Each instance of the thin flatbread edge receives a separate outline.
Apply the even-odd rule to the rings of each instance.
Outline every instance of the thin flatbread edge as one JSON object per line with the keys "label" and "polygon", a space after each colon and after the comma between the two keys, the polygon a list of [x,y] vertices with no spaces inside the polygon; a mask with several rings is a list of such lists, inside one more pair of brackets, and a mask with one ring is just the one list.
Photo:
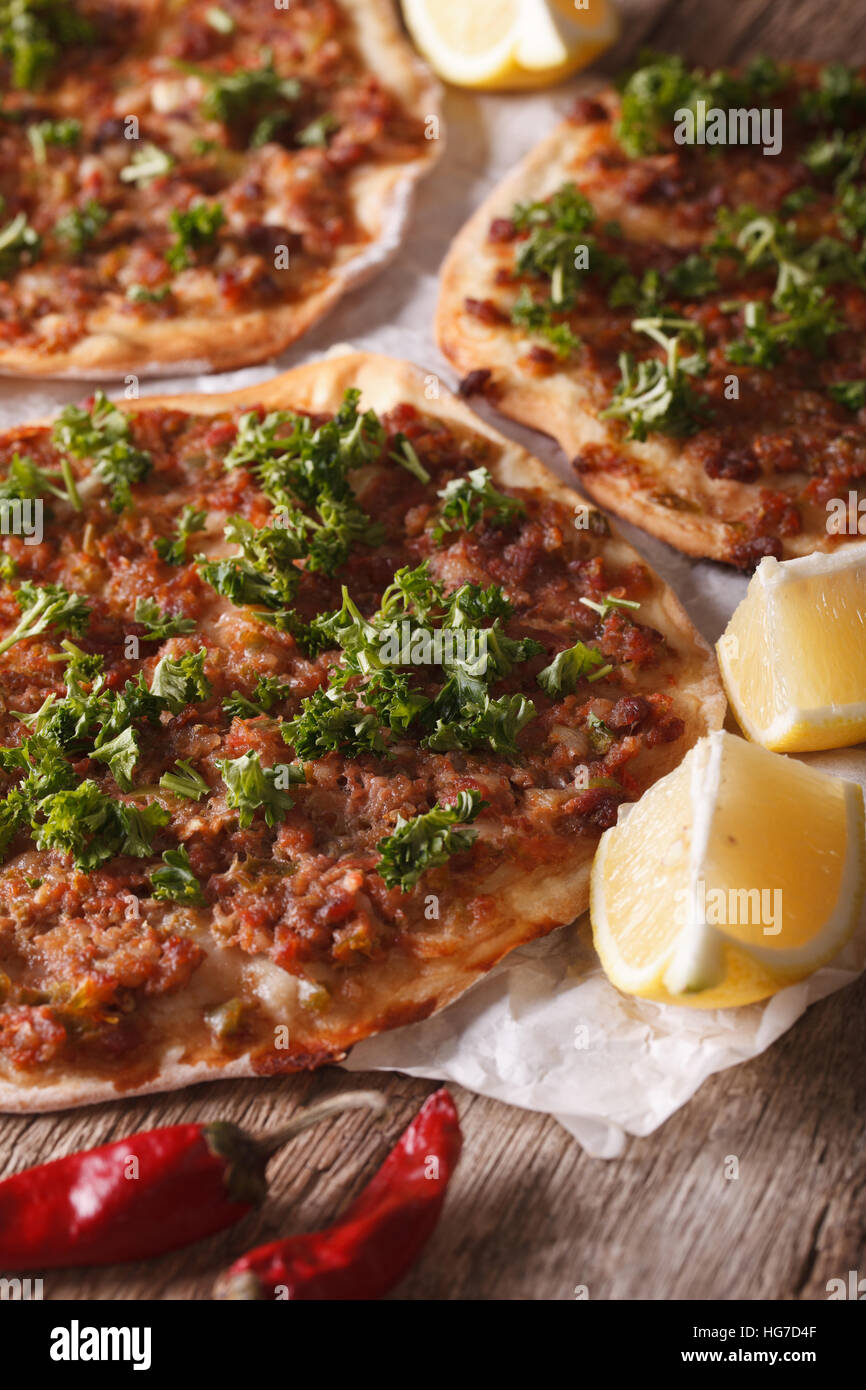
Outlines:
{"label": "thin flatbread edge", "polygon": [[350,18],[363,62],[416,118],[438,120],[438,137],[427,140],[424,157],[404,163],[374,165],[357,171],[352,181],[352,197],[358,220],[370,239],[363,244],[343,248],[322,287],[296,302],[255,309],[218,318],[182,316],[169,320],[133,322],[121,313],[107,313],[99,331],[90,332],[66,352],[46,354],[30,349],[0,349],[0,376],[27,376],[86,380],[109,372],[131,370],[142,377],[232,370],[273,359],[323,318],[343,295],[377,274],[399,252],[408,228],[416,186],[441,156],[445,142],[441,118],[442,88],[428,67],[417,57],[397,23],[392,0],[340,0]]}
{"label": "thin flatbread edge", "polygon": [[[494,889],[500,909],[494,929],[468,941],[459,959],[453,955],[411,963],[400,979],[387,982],[381,1003],[350,1026],[341,1025],[339,1041],[329,1041],[325,1027],[318,1021],[316,1036],[305,1037],[292,1057],[292,1069],[301,1070],[344,1058],[352,1044],[367,1036],[428,1017],[461,995],[512,949],[576,919],[586,910],[594,843],[576,842],[574,857],[556,874],[547,866],[515,879],[497,868]],[[228,393],[143,397],[134,410],[163,406],[206,415],[234,407],[292,408],[324,412],[337,408],[347,387],[360,387],[363,406],[382,411],[402,401],[492,440],[503,452],[491,466],[491,474],[501,483],[543,490],[573,510],[578,495],[517,444],[492,429],[455,396],[441,387],[438,400],[427,399],[429,375],[411,364],[378,355],[351,351],[298,367],[261,384]],[[696,630],[671,589],[656,574],[653,593],[641,602],[646,618],[675,644],[682,661],[678,710],[686,725],[683,740],[654,749],[653,773],[659,778],[673,768],[700,735],[722,726],[726,704],[712,651]],[[158,1074],[138,1085],[120,1090],[109,1080],[76,1077],[44,1084],[0,1082],[0,1111],[32,1113],[181,1088],[200,1081],[273,1074],[242,1055],[221,1064],[183,1062],[178,1049],[163,1056]],[[604,550],[621,565],[640,558],[614,528]],[[182,1015],[184,995],[175,996]]]}
{"label": "thin flatbread edge", "polygon": [[[489,400],[501,414],[554,438],[571,460],[589,443],[610,444],[622,457],[649,466],[653,486],[637,486],[628,468],[621,473],[580,473],[580,488],[620,517],[688,555],[730,563],[731,525],[710,515],[675,510],[656,501],[653,495],[679,477],[683,490],[711,496],[727,515],[737,515],[756,503],[761,486],[720,479],[711,481],[682,463],[677,441],[657,436],[639,444],[623,441],[587,407],[589,390],[576,376],[558,372],[533,379],[520,367],[518,359],[531,346],[532,339],[519,340],[510,329],[486,325],[464,311],[464,298],[484,298],[496,288],[485,275],[487,234],[492,218],[508,216],[514,204],[546,197],[577,174],[608,126],[561,121],[489,194],[457,234],[442,265],[434,335],[443,354],[462,375],[483,367],[491,370],[496,391]],[[691,246],[695,237],[686,232],[674,235],[662,209],[630,206],[593,188],[592,199],[601,219],[619,221],[629,236]],[[785,558],[834,549],[834,539],[823,529],[805,525],[801,533],[784,539]],[[618,108],[618,98],[608,90],[592,93],[614,115]]]}

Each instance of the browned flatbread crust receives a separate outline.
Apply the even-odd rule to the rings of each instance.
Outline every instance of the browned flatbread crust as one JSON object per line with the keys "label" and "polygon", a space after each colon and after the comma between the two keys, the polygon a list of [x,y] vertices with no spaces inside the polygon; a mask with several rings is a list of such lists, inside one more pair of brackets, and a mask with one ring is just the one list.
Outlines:
{"label": "browned flatbread crust", "polygon": [[[391,955],[384,963],[371,960],[353,969],[352,998],[335,998],[324,1016],[288,1005],[281,1020],[289,1026],[292,1047],[274,1069],[243,1056],[229,1060],[184,1058],[182,1046],[160,1059],[153,1075],[123,1091],[124,1095],[169,1090],[200,1081],[311,1067],[342,1059],[354,1042],[377,1032],[423,1019],[454,1000],[512,949],[573,920],[587,910],[594,841],[574,839],[572,852],[555,872],[548,864],[525,876],[502,866],[480,890],[493,896],[497,906],[496,918],[482,927],[462,919],[455,947],[454,923],[432,924],[424,964]],[[302,366],[259,385],[219,395],[195,394],[144,398],[140,406],[167,406],[207,416],[233,406],[335,411],[348,387],[360,387],[363,406],[380,412],[402,402],[492,440],[503,452],[490,469],[495,481],[517,487],[543,489],[574,511],[576,494],[523,449],[494,430],[443,387],[435,400],[428,397],[430,377],[415,366],[379,355],[338,350],[336,355]],[[652,777],[665,775],[701,735],[722,725],[726,705],[712,651],[696,631],[673,592],[657,575],[651,592],[641,602],[642,621],[664,634],[681,663],[676,683],[677,711],[686,723],[683,738],[653,749]],[[119,1090],[111,1080],[82,1075],[44,1084],[22,1073],[22,1081],[0,1080],[0,1110],[34,1112],[117,1098]],[[181,1032],[184,1015],[201,1008],[196,981],[208,968],[207,961],[180,993],[165,1000],[159,1024],[170,1031],[174,1014]],[[627,566],[640,558],[615,530],[603,545],[615,566]],[[221,951],[220,970],[229,972],[252,959],[236,950]],[[290,987],[292,978],[263,956],[259,959]]]}
{"label": "browned flatbread crust", "polygon": [[350,175],[351,203],[362,238],[342,244],[326,278],[295,301],[196,317],[188,314],[165,319],[136,319],[107,305],[90,315],[87,335],[65,350],[43,351],[13,346],[0,349],[0,374],[80,378],[130,371],[143,376],[165,374],[167,370],[188,373],[231,370],[274,358],[320,320],[347,291],[375,274],[398,252],[409,222],[414,191],[419,179],[429,172],[445,146],[440,116],[441,88],[429,69],[416,55],[400,29],[391,0],[340,0],[351,35],[366,66],[403,104],[406,111],[424,121],[433,116],[439,124],[437,138],[426,139],[423,155],[410,162],[361,166]]}
{"label": "browned flatbread crust", "polygon": [[[605,184],[602,159],[616,146],[611,124],[619,112],[619,97],[611,91],[594,92],[591,98],[608,112],[609,121],[565,120],[549,133],[484,201],[455,238],[441,271],[434,335],[444,355],[464,375],[476,370],[489,370],[488,397],[503,414],[553,437],[570,459],[576,459],[587,446],[607,446],[615,466],[579,470],[580,485],[596,502],[688,555],[730,561],[735,532],[727,518],[737,517],[757,505],[765,481],[742,482],[726,478],[710,478],[702,468],[684,459],[680,440],[655,433],[642,442],[626,439],[624,426],[598,418],[598,400],[593,401],[593,377],[577,365],[555,366],[549,371],[533,371],[526,360],[535,340],[510,325],[487,324],[465,310],[465,298],[497,300],[495,273],[500,263],[491,251],[488,233],[493,218],[508,218],[515,204],[546,198],[569,180],[586,189],[600,222],[618,222],[629,240],[659,244],[684,253],[695,248],[700,236],[673,217],[670,201],[627,202]],[[782,539],[782,552],[786,558],[836,548],[846,537],[828,533],[824,506],[802,504],[802,531]],[[785,480],[794,491],[808,483],[808,474],[790,471]]]}

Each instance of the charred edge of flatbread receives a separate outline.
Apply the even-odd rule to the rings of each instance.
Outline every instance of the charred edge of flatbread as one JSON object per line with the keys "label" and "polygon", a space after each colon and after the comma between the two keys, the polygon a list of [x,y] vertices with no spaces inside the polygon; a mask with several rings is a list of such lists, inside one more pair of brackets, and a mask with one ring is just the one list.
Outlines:
{"label": "charred edge of flatbread", "polygon": [[[0,1082],[0,1110],[25,1112],[65,1108],[119,1097],[176,1089],[200,1081],[299,1070],[341,1059],[352,1045],[367,1036],[429,1016],[457,998],[514,948],[578,918],[588,908],[590,871],[596,841],[575,841],[573,854],[557,873],[546,865],[531,874],[510,874],[507,865],[498,867],[475,891],[495,894],[497,918],[476,935],[467,929],[461,954],[407,961],[385,1003],[338,1031],[298,1008],[304,1028],[279,1058],[242,1055],[217,1063],[186,1064],[169,1056],[160,1059],[158,1072],[144,1083],[127,1087],[77,1072],[62,1081],[44,1081],[22,1074],[22,1082]],[[380,412],[400,402],[489,439],[502,452],[489,471],[503,485],[543,490],[573,511],[578,494],[518,445],[490,427],[463,402],[442,387],[437,401],[426,399],[424,371],[410,364],[375,354],[350,351],[293,369],[258,385],[222,394],[187,394],[147,397],[134,404],[135,413],[160,406],[209,416],[231,408],[297,409],[327,413],[337,408],[347,387],[360,387],[363,406]],[[641,603],[651,625],[662,631],[681,659],[678,712],[686,724],[682,740],[653,749],[652,773],[655,780],[670,771],[699,737],[723,724],[726,704],[713,652],[693,625],[671,589],[653,571],[654,591]],[[603,547],[622,566],[641,558],[613,527]],[[366,973],[374,996],[380,968],[373,962],[356,970],[355,978],[363,990]]]}
{"label": "charred edge of flatbread", "polygon": [[358,218],[366,233],[365,241],[341,247],[322,287],[295,302],[212,317],[178,316],[169,320],[133,321],[121,313],[111,315],[99,331],[92,331],[65,352],[46,353],[30,348],[0,349],[0,375],[85,379],[129,369],[144,377],[172,372],[185,374],[232,370],[273,359],[324,317],[344,294],[374,276],[398,253],[409,224],[416,185],[440,158],[445,142],[441,119],[442,88],[428,67],[417,56],[398,25],[391,0],[339,0],[349,18],[363,63],[401,100],[408,111],[421,119],[435,116],[439,124],[438,138],[428,140],[423,156],[405,163],[377,164],[356,170],[349,182]]}

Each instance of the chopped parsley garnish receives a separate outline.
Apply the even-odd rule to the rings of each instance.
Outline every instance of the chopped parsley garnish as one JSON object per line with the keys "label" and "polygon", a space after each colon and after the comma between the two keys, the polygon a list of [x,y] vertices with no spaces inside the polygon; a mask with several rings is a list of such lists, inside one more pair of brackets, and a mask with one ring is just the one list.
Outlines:
{"label": "chopped parsley garnish", "polygon": [[828,339],[842,327],[833,298],[826,294],[822,286],[850,278],[862,283],[864,271],[856,255],[842,241],[825,236],[800,246],[791,226],[770,215],[756,215],[749,207],[719,214],[720,232],[713,246],[717,254],[737,256],[746,269],[776,269],[776,283],[769,305],[764,300],[749,300],[743,307],[745,335],[727,347],[727,356],[733,363],[769,367],[779,362],[790,350],[801,349],[819,357],[825,355]]}
{"label": "chopped parsley garnish", "polygon": [[42,86],[65,47],[90,41],[94,32],[92,26],[68,0],[0,0],[0,56],[9,62],[12,86],[19,89],[32,89]]}
{"label": "chopped parsley garnish", "polygon": [[334,114],[330,112],[325,112],[311,121],[296,135],[296,143],[305,147],[327,147],[330,137],[339,127],[339,122]]}
{"label": "chopped parsley garnish", "polygon": [[732,363],[766,367],[775,366],[790,350],[803,350],[818,358],[826,353],[827,339],[842,327],[835,305],[819,285],[791,285],[773,297],[773,303],[781,312],[781,317],[772,320],[765,301],[748,301],[743,309],[744,335],[727,346],[727,356]]}
{"label": "chopped parsley garnish", "polygon": [[702,298],[717,291],[719,287],[714,266],[708,259],[696,253],[691,253],[664,274],[664,284],[668,295],[676,299]]}
{"label": "chopped parsley garnish", "polygon": [[461,698],[459,683],[455,680],[454,687],[457,696],[449,710],[447,685],[430,707],[434,712],[440,708],[447,716],[438,720],[433,730],[424,741],[424,745],[434,751],[468,750],[485,746],[495,753],[512,760],[518,756],[517,734],[538,714],[531,700],[519,693],[492,699],[485,693],[479,697]]}
{"label": "chopped parsley garnish", "polygon": [[512,322],[548,340],[559,355],[565,357],[579,346],[579,340],[561,316],[573,309],[586,268],[578,264],[578,242],[587,246],[594,270],[607,268],[608,260],[598,248],[586,238],[596,216],[591,203],[572,183],[566,183],[547,200],[515,205],[510,217],[517,230],[530,233],[517,247],[516,269],[519,274],[535,276],[549,282],[549,298],[537,302],[525,286],[511,309]]}
{"label": "chopped parsley garnish", "polygon": [[550,282],[551,304],[570,307],[582,273],[575,265],[576,241],[584,237],[594,223],[595,213],[591,203],[572,183],[561,186],[548,200],[516,205],[510,217],[518,231],[529,230],[530,234],[519,246],[516,258],[516,267],[519,273],[546,277]]}
{"label": "chopped parsley garnish", "polygon": [[175,770],[164,772],[160,778],[159,786],[163,790],[191,800],[197,801],[209,792],[209,785],[201,774],[193,768],[188,760],[178,759],[175,764]]}
{"label": "chopped parsley garnish", "polygon": [[67,501],[77,510],[81,510],[81,503],[68,460],[63,460],[60,473],[40,468],[29,456],[22,456],[15,453],[12,458],[5,479],[0,480],[0,498],[6,500],[43,498],[47,495]]}
{"label": "chopped parsley garnish", "polygon": [[573,331],[567,322],[554,319],[553,315],[557,308],[550,302],[537,302],[525,285],[510,309],[511,322],[516,326],[525,328],[531,334],[542,337],[549,342],[559,357],[565,358],[580,347],[581,340]]}
{"label": "chopped parsley garnish", "polygon": [[621,379],[610,404],[600,417],[620,420],[629,425],[627,438],[642,441],[653,431],[677,437],[684,437],[699,430],[709,412],[707,401],[691,384],[690,378],[705,373],[708,361],[701,350],[683,356],[681,348],[682,339],[699,334],[692,320],[661,317],[633,320],[632,329],[646,334],[665,349],[665,361],[652,357],[635,361],[630,353],[619,354]]}
{"label": "chopped parsley garnish", "polygon": [[853,412],[866,407],[866,380],[859,380],[839,381],[828,386],[828,393],[836,402]]}
{"label": "chopped parsley garnish", "polygon": [[18,642],[40,634],[50,628],[61,628],[76,634],[83,632],[89,620],[90,610],[84,598],[77,594],[70,593],[60,585],[52,584],[37,586],[25,580],[15,592],[15,599],[22,611],[21,617],[15,627],[0,643],[0,655]]}
{"label": "chopped parsley garnish", "polygon": [[847,132],[836,130],[831,135],[818,138],[803,153],[802,160],[814,175],[832,175],[845,181],[855,177],[860,171],[866,151],[866,135],[863,131]]}
{"label": "chopped parsley garnish", "polygon": [[524,502],[497,491],[487,468],[480,467],[461,477],[450,480],[438,493],[442,503],[438,521],[432,533],[437,543],[442,541],[446,533],[460,529],[471,530],[483,520],[496,527],[506,527],[526,512]]}
{"label": "chopped parsley garnish", "polygon": [[708,71],[699,67],[691,69],[679,55],[644,52],[641,56],[640,65],[625,82],[622,94],[621,115],[616,128],[617,137],[625,152],[632,158],[655,153],[662,147],[661,135],[672,131],[675,114],[680,109],[696,109],[698,100],[704,100],[708,107],[738,108],[764,104],[787,84],[790,70],[766,58],[755,59],[740,76],[723,69]]}
{"label": "chopped parsley garnish", "polygon": [[294,119],[296,103],[302,92],[301,83],[294,77],[280,77],[269,57],[261,68],[249,70],[239,70],[227,75],[201,74],[211,85],[202,105],[203,114],[210,119],[220,121],[249,147],[256,148],[275,138]]}
{"label": "chopped parsley garnish", "polygon": [[857,70],[835,62],[827,64],[820,69],[817,86],[801,94],[797,110],[801,118],[811,123],[826,123],[835,126],[847,124],[850,120],[862,117],[866,110],[866,84]]}
{"label": "chopped parsley garnish", "polygon": [[54,228],[54,235],[68,243],[71,251],[77,256],[95,241],[112,216],[110,211],[95,199],[91,198],[81,207],[74,208],[59,218]]}
{"label": "chopped parsley garnish", "polygon": [[205,648],[190,652],[177,659],[167,655],[162,657],[154,671],[150,689],[152,694],[165,703],[165,707],[173,713],[178,713],[188,704],[206,700],[211,692],[210,683],[204,673],[204,664],[207,654]]}
{"label": "chopped parsley garnish", "polygon": [[[856,186],[848,183],[843,189],[836,206],[837,219],[843,235],[853,241],[861,240],[866,234],[866,188]],[[861,264],[863,253],[861,248]]]}
{"label": "chopped parsley garnish", "polygon": [[178,567],[187,561],[187,540],[189,536],[203,530],[207,520],[207,512],[186,505],[179,517],[174,537],[159,537],[154,542],[154,548],[158,556],[165,562]]}
{"label": "chopped parsley garnish", "polygon": [[350,490],[347,473],[379,458],[385,438],[384,427],[374,411],[359,412],[360,389],[349,389],[333,418],[314,428],[308,416],[286,411],[272,412],[262,417],[255,411],[241,417],[235,442],[225,459],[226,469],[243,466],[254,472],[264,493],[275,506],[289,506],[297,502],[314,505],[322,494],[344,498]]}
{"label": "chopped parsley garnish", "polygon": [[176,273],[194,264],[200,251],[213,244],[219,230],[225,223],[225,214],[220,203],[199,202],[185,211],[174,209],[169,214],[168,225],[174,239],[165,253],[165,260]]}
{"label": "chopped parsley garnish", "polygon": [[321,688],[303,700],[300,715],[282,725],[282,735],[287,744],[294,748],[296,756],[303,762],[321,758],[330,752],[341,751],[355,757],[364,752],[380,753],[386,751],[382,733],[380,713],[359,706],[357,691],[339,687]]}
{"label": "chopped parsley garnish", "polygon": [[118,513],[132,504],[131,485],[143,479],[151,469],[150,453],[137,448],[131,441],[131,425],[128,417],[121,411],[99,390],[95,395],[91,410],[69,404],[60,414],[53,428],[52,441],[56,448],[77,458],[89,460],[92,471],[110,491],[110,507]]}
{"label": "chopped parsley garnish", "polygon": [[[85,756],[107,765],[121,790],[130,790],[139,752],[136,720],[157,724],[162,711],[177,712],[194,699],[205,699],[211,690],[202,673],[205,651],[188,654],[177,662],[165,657],[156,668],[150,689],[141,672],[119,692],[106,687],[101,655],[86,653],[67,639],[61,644],[66,663],[66,696],[60,699],[50,694],[34,714],[16,714],[31,730],[19,748],[0,749],[0,766],[7,774],[19,770],[27,774],[0,799],[0,850],[5,850],[17,831],[27,828],[40,848],[57,848],[71,853],[77,866],[86,872],[117,854],[150,855],[155,832],[171,818],[157,802],[140,807],[124,805],[101,791],[94,781],[78,782],[71,760]],[[164,774],[160,787],[196,799],[208,790],[203,778],[181,759],[174,773]]]}
{"label": "chopped parsley garnish", "polygon": [[[254,473],[264,493],[278,510],[272,527],[257,529],[244,519],[231,517],[225,528],[226,538],[241,547],[241,555],[217,561],[196,557],[202,576],[221,594],[237,605],[255,605],[271,612],[260,616],[294,632],[309,652],[317,635],[291,613],[301,574],[297,560],[312,572],[332,574],[346,561],[355,543],[375,545],[382,539],[382,528],[371,520],[357,502],[346,474],[380,455],[385,431],[374,412],[358,412],[359,390],[349,390],[334,418],[313,429],[308,418],[288,412],[272,412],[263,418],[255,411],[241,417],[235,441],[225,460],[226,468],[245,467]],[[301,510],[301,505],[314,508],[315,516]]]}
{"label": "chopped parsley garnish", "polygon": [[217,764],[227,791],[227,802],[230,808],[237,809],[240,829],[251,826],[256,810],[261,809],[268,827],[284,819],[286,812],[295,804],[285,787],[304,783],[305,776],[302,768],[285,765],[263,769],[258,753],[248,752],[237,758],[220,760]]}
{"label": "chopped parsley garnish", "polygon": [[228,519],[224,529],[225,539],[240,547],[240,556],[211,561],[202,557],[197,559],[200,573],[216,591],[236,604],[258,604],[277,610],[293,603],[301,574],[294,562],[304,556],[306,551],[303,534],[296,528],[282,527],[256,527],[245,518],[234,516]]}
{"label": "chopped parsley garnish", "polygon": [[153,897],[158,900],[170,900],[183,902],[192,905],[204,905],[206,901],[199,881],[192,870],[188,852],[184,846],[177,849],[164,851],[162,855],[163,865],[152,872],[150,878],[153,889]]}
{"label": "chopped parsley garnish", "polygon": [[139,749],[136,731],[129,725],[107,742],[98,743],[90,753],[90,758],[106,763],[119,787],[124,790],[130,790],[132,786],[132,776],[139,757]]}
{"label": "chopped parsley garnish", "polygon": [[552,699],[557,699],[572,693],[581,679],[586,678],[590,680],[599,678],[604,670],[603,657],[598,650],[578,641],[571,647],[557,654],[553,661],[538,674],[537,681],[546,694]]}
{"label": "chopped parsley garnish", "polygon": [[292,693],[292,687],[274,676],[259,678],[254,687],[251,701],[236,690],[222,701],[223,710],[232,717],[253,718],[266,715],[275,704],[289,697]]}
{"label": "chopped parsley garnish", "polygon": [[784,197],[780,205],[780,211],[784,217],[793,217],[816,202],[819,197],[817,190],[807,184],[799,188],[795,189]]}
{"label": "chopped parsley garnish", "polygon": [[47,750],[62,764],[67,753],[77,757],[84,755],[106,764],[122,790],[131,790],[133,772],[139,756],[137,721],[144,720],[156,726],[163,711],[175,712],[194,699],[205,699],[210,690],[200,671],[205,653],[197,653],[178,662],[162,661],[155,671],[152,685],[149,689],[142,672],[126,683],[120,692],[106,687],[101,655],[85,653],[68,639],[61,644],[66,661],[66,695],[61,700],[50,694],[36,713],[17,715],[32,731],[28,745],[39,738],[43,761]]}
{"label": "chopped parsley garnish", "polygon": [[488,804],[476,789],[459,792],[454,805],[444,806],[437,802],[431,810],[408,820],[399,815],[394,833],[380,840],[377,846],[381,856],[376,868],[388,888],[398,887],[404,892],[410,891],[427,870],[445,864],[453,854],[469,850],[477,837],[477,830],[456,828],[472,823]]}
{"label": "chopped parsley garnish", "polygon": [[38,256],[41,245],[41,238],[29,224],[26,214],[22,210],[3,227],[0,227],[0,278],[7,278],[18,270],[22,263],[32,263]]}
{"label": "chopped parsley garnish", "polygon": [[127,300],[132,303],[159,303],[166,299],[172,291],[171,285],[163,285],[152,289],[140,283],[133,283],[127,288],[126,295]]}
{"label": "chopped parsley garnish", "polygon": [[141,598],[137,601],[134,613],[134,621],[146,627],[147,631],[143,635],[143,641],[161,641],[176,635],[184,635],[194,630],[196,626],[195,620],[176,615],[171,615],[161,610],[158,603],[152,599]]}
{"label": "chopped parsley garnish", "polygon": [[122,182],[127,183],[147,184],[154,179],[168,174],[174,166],[174,156],[151,143],[147,143],[134,152],[129,163],[120,170],[119,177]]}
{"label": "chopped parsley garnish", "polygon": [[420,481],[424,484],[430,483],[430,474],[421,462],[415,449],[411,442],[401,431],[395,437],[396,449],[391,452],[390,457],[397,462]]}
{"label": "chopped parsley garnish", "polygon": [[[425,562],[413,569],[401,568],[383,594],[378,612],[366,620],[344,587],[342,609],[316,620],[324,640],[343,649],[343,666],[331,671],[331,685],[302,701],[300,715],[282,727],[283,737],[303,760],[320,756],[329,751],[388,753],[382,730],[404,732],[416,727],[425,746],[438,751],[485,747],[513,759],[518,753],[515,737],[536,712],[532,702],[521,695],[491,698],[487,686],[544,649],[533,638],[511,639],[500,626],[513,610],[499,588],[465,584],[447,598]],[[444,682],[433,698],[412,687],[409,676],[389,665],[388,646],[399,626],[410,652],[417,641],[426,652],[437,637],[442,644],[434,659],[440,663]],[[431,655],[410,659],[435,664]],[[459,634],[463,644],[452,641]]]}
{"label": "chopped parsley garnish", "polygon": [[641,606],[638,601],[618,597],[608,594],[600,602],[583,597],[579,600],[582,604],[592,609],[599,614],[602,620],[618,608],[637,609]]}
{"label": "chopped parsley garnish", "polygon": [[39,804],[39,811],[44,813],[44,819],[30,824],[34,840],[39,849],[57,849],[72,855],[76,867],[87,872],[119,854],[146,857],[151,853],[154,836],[170,819],[169,813],[155,801],[142,807],[126,806],[103,793],[92,780],[85,780],[73,789],[59,790]]}
{"label": "chopped parsley garnish", "polygon": [[71,117],[59,120],[44,120],[28,124],[27,135],[31,145],[35,162],[42,165],[46,162],[48,146],[74,147],[78,144],[81,134],[81,122]]}

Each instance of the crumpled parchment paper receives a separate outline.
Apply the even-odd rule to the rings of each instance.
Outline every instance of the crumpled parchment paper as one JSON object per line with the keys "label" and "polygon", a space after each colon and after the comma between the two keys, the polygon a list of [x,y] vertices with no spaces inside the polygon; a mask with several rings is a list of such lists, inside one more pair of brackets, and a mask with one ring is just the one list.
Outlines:
{"label": "crumpled parchment paper", "polygon": [[[593,1155],[611,1157],[622,1151],[626,1134],[647,1135],[692,1096],[707,1076],[763,1052],[817,999],[851,982],[866,964],[866,921],[844,952],[829,966],[768,1002],[724,1013],[668,1008],[623,997],[606,982],[592,947],[588,921],[584,920],[514,953],[450,1008],[425,1022],[369,1039],[355,1048],[346,1064],[350,1069],[393,1069],[455,1082],[508,1103],[553,1114]],[[439,266],[451,239],[487,192],[551,126],[585,83],[579,79],[551,93],[500,96],[447,92],[445,106],[446,153],[421,187],[404,246],[386,270],[342,301],[334,312],[276,363],[229,374],[141,381],[141,395],[192,390],[223,391],[254,383],[343,343],[412,360],[439,374],[446,385],[455,386],[455,375],[438,353],[430,336]],[[621,526],[628,538],[674,589],[707,639],[716,640],[746,588],[744,578],[707,562],[696,563],[629,526]],[[89,383],[0,380],[0,427],[49,415],[98,387],[123,396],[125,380],[104,378]],[[476,401],[476,409],[547,462],[566,482],[573,482],[567,461],[548,439],[509,423]],[[814,756],[820,764],[866,783],[866,750]]]}

